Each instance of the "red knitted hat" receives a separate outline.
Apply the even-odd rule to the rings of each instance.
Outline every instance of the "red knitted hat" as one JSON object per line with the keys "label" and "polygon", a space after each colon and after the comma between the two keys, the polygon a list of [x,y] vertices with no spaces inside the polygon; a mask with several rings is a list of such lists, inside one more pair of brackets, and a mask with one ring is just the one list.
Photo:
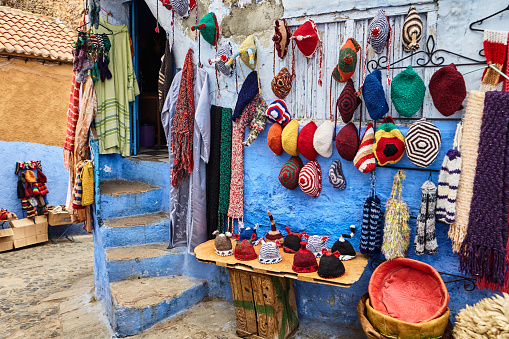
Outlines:
{"label": "red knitted hat", "polygon": [[349,78],[346,82],[345,86],[342,91],[337,101],[337,108],[339,111],[342,119],[345,124],[351,121],[353,117],[355,111],[360,104],[362,100],[357,96],[352,79]]}
{"label": "red knitted hat", "polygon": [[250,243],[245,239],[241,241],[241,243],[236,246],[234,251],[234,255],[237,260],[247,261],[256,259],[257,255],[252,244]]}
{"label": "red knitted hat", "polygon": [[301,154],[310,161],[315,160],[318,154],[314,148],[313,143],[314,136],[316,129],[317,131],[317,126],[315,122],[311,121],[304,126],[299,133],[297,142],[299,153]]}
{"label": "red knitted hat", "polygon": [[318,264],[315,255],[310,251],[306,247],[307,242],[302,241],[300,244],[300,248],[295,255],[293,261],[292,270],[298,273],[309,273],[314,272],[318,270]]}
{"label": "red knitted hat", "polygon": [[358,150],[359,146],[359,138],[357,129],[354,124],[350,122],[341,129],[336,136],[336,147],[339,154],[342,158],[348,161],[353,161]]}
{"label": "red knitted hat", "polygon": [[319,163],[315,160],[309,162],[302,168],[299,174],[299,185],[302,191],[308,195],[315,198],[319,196],[321,192],[322,188],[322,181],[321,168]]}
{"label": "red knitted hat", "polygon": [[320,52],[320,59],[319,64],[320,70],[318,78],[318,82],[321,87],[322,83],[322,59],[323,57],[322,42],[318,33],[316,25],[313,20],[309,19],[296,29],[291,38],[295,41],[299,50],[303,53],[306,58],[312,58],[317,50],[321,51]]}
{"label": "red knitted hat", "polygon": [[429,90],[435,107],[443,116],[449,116],[453,114],[457,111],[463,108],[462,104],[466,96],[466,88],[464,79],[461,73],[457,71],[455,64],[451,64],[443,67],[433,74],[429,83]]}
{"label": "red knitted hat", "polygon": [[267,142],[269,147],[275,154],[279,156],[283,154],[282,141],[281,142],[282,127],[279,123],[274,123],[269,129],[267,137]]}

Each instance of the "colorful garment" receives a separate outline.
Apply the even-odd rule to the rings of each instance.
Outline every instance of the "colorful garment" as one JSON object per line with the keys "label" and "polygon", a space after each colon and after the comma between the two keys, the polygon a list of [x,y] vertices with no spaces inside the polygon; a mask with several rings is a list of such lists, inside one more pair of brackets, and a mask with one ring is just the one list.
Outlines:
{"label": "colorful garment", "polygon": [[66,135],[64,147],[64,167],[68,170],[73,166],[72,159],[72,155],[74,151],[75,137],[76,126],[79,114],[79,93],[81,84],[78,81],[77,83],[75,74],[73,74],[72,83],[70,94],[70,98],[68,107],[67,116],[68,117]]}

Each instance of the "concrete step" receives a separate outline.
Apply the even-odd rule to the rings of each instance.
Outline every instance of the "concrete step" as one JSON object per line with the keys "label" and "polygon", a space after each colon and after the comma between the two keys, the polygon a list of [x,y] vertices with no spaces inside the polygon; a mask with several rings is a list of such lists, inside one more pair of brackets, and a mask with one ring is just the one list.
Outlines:
{"label": "concrete step", "polygon": [[149,213],[160,211],[164,209],[163,203],[165,191],[161,187],[137,181],[119,180],[108,180],[100,182],[101,202],[101,212],[102,219],[115,218],[136,215],[140,214],[140,212]]}
{"label": "concrete step", "polygon": [[201,280],[178,275],[164,277],[146,277],[135,279],[126,280],[110,283],[110,287],[114,312],[112,327],[117,336],[121,336],[134,335],[163,320],[173,316],[197,303],[205,297],[207,293],[207,285],[205,280]]}
{"label": "concrete step", "polygon": [[102,237],[102,243],[105,248],[138,245],[163,242],[168,242],[169,238],[169,215],[164,212],[157,212],[146,214],[136,215],[118,218],[104,219],[103,225],[100,229]]}
{"label": "concrete step", "polygon": [[182,264],[186,253],[185,248],[179,247],[171,249],[167,249],[168,243],[158,243],[123,247],[119,247],[106,249],[106,266],[108,273],[109,281],[113,282],[121,280],[152,276],[152,277],[173,275],[182,273]]}

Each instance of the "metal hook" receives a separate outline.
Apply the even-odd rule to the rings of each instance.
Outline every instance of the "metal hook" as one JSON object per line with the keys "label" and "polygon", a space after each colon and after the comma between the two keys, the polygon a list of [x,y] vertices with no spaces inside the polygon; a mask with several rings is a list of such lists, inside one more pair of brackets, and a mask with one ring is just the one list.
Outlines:
{"label": "metal hook", "polygon": [[484,30],[475,28],[473,28],[473,25],[476,24],[481,25],[484,21],[497,15],[505,11],[509,10],[509,4],[506,8],[499,11],[486,17],[479,20],[471,23],[469,26],[470,30],[474,31],[483,32],[484,32]]}

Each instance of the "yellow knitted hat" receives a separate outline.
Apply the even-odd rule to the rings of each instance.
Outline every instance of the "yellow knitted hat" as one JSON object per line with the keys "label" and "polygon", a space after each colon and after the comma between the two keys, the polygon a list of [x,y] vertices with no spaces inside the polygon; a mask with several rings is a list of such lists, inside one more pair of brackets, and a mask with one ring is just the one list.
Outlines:
{"label": "yellow knitted hat", "polygon": [[230,66],[238,55],[242,61],[252,70],[256,67],[257,61],[257,48],[256,39],[254,35],[249,35],[239,47],[239,50],[233,54],[227,62],[226,64]]}
{"label": "yellow knitted hat", "polygon": [[297,144],[299,126],[299,122],[296,120],[291,120],[284,128],[282,132],[282,146],[284,151],[293,156],[299,155]]}

